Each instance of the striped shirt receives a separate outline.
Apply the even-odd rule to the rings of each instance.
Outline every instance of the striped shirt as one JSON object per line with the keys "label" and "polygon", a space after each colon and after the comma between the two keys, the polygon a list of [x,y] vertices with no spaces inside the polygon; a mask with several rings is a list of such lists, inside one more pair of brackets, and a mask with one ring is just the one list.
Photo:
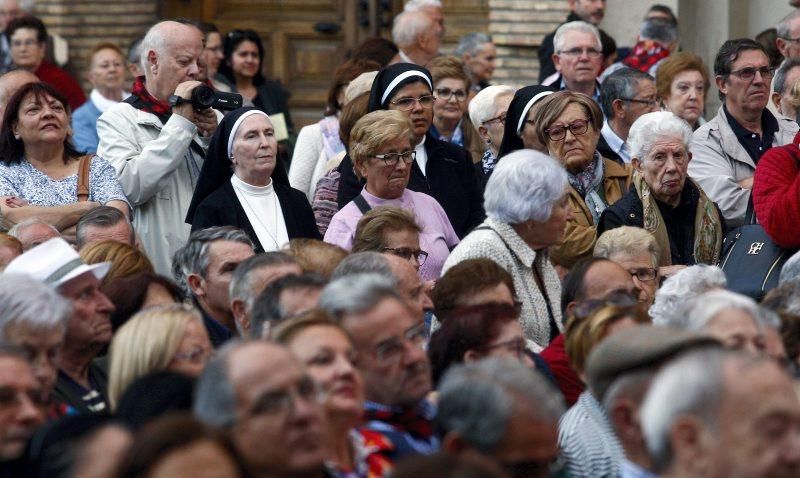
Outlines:
{"label": "striped shirt", "polygon": [[619,466],[624,457],[624,452],[621,444],[612,429],[607,416],[601,405],[588,391],[584,391],[573,406],[563,415],[559,423],[559,442],[570,476],[574,478],[589,477],[593,478],[606,477],[616,477],[619,471]]}

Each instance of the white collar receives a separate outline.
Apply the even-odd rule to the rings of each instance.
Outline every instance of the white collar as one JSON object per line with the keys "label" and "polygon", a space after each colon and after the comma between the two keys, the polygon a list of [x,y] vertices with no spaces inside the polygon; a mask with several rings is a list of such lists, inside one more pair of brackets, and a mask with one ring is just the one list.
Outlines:
{"label": "white collar", "polygon": [[625,146],[625,142],[614,132],[607,120],[605,120],[601,132],[601,133],[609,147],[623,159],[626,163],[630,163],[630,159],[628,150],[623,151],[623,146]]}
{"label": "white collar", "polygon": [[[113,106],[120,102],[115,100],[109,99],[105,97],[96,89],[92,89],[90,95],[90,99],[95,106],[102,112],[106,111]],[[130,96],[130,92],[122,91],[122,100]]]}

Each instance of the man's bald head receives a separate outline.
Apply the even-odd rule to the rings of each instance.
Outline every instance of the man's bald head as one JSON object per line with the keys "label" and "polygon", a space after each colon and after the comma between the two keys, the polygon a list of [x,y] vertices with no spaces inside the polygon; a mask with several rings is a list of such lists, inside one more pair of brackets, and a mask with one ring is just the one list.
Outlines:
{"label": "man's bald head", "polygon": [[21,69],[8,72],[0,77],[0,123],[5,112],[5,108],[10,98],[24,85],[30,83],[35,83],[39,81],[37,77],[32,73]]}
{"label": "man's bald head", "polygon": [[197,79],[199,72],[198,60],[203,50],[203,34],[196,26],[172,21],[164,21],[156,24],[149,30],[142,41],[141,52],[141,65],[146,78],[146,89],[156,97],[164,101],[173,93],[178,84],[187,81]]}

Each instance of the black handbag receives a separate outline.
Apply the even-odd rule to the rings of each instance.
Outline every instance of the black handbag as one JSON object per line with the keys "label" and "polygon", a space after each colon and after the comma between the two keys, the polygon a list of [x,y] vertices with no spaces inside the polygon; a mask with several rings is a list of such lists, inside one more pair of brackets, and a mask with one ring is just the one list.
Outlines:
{"label": "black handbag", "polygon": [[745,218],[745,224],[728,232],[723,240],[720,261],[720,266],[725,274],[727,281],[727,289],[750,297],[757,301],[761,301],[768,291],[778,286],[778,281],[782,267],[795,251],[778,246],[756,220],[751,194]]}

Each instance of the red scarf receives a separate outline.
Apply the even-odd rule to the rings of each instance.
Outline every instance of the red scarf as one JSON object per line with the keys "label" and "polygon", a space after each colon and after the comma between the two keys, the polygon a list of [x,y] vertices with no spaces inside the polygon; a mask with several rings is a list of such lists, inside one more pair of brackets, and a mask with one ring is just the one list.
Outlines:
{"label": "red scarf", "polygon": [[156,98],[146,89],[144,76],[140,76],[135,79],[131,93],[131,98],[139,101],[127,101],[132,104],[137,108],[146,112],[151,113],[161,118],[170,116],[172,112],[172,107],[168,104]]}
{"label": "red scarf", "polygon": [[651,40],[642,40],[635,45],[629,56],[621,62],[625,65],[643,72],[648,73],[650,68],[659,61],[670,55],[670,50],[659,43]]}

